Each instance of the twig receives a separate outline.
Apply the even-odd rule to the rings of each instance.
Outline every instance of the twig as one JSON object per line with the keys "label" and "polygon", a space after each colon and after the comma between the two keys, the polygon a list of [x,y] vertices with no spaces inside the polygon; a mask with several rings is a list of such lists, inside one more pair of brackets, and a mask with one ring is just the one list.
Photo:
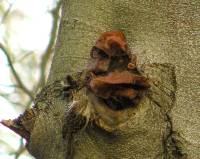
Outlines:
{"label": "twig", "polygon": [[3,24],[3,23],[7,17],[14,4],[16,1],[16,0],[12,3],[10,3],[8,8],[2,18],[0,25]]}
{"label": "twig", "polygon": [[2,139],[0,139],[0,144],[5,146],[7,150],[8,148],[9,150],[7,151],[11,152],[16,150],[8,143]]}
{"label": "twig", "polygon": [[25,107],[26,109],[30,108],[33,101],[32,100],[28,100],[28,101],[25,105]]}
{"label": "twig", "polygon": [[51,37],[48,45],[46,50],[43,52],[45,52],[43,56],[42,57],[41,63],[40,66],[40,77],[38,85],[37,85],[35,90],[37,91],[37,90],[45,85],[46,76],[45,72],[46,72],[47,65],[50,57],[51,57],[51,53],[53,52],[53,48],[54,46],[57,33],[58,27],[59,11],[61,5],[61,1],[60,0],[57,4],[57,5],[51,12],[51,13],[53,17],[53,23],[51,32],[50,37]]}
{"label": "twig", "polygon": [[23,90],[21,91],[24,91],[30,98],[32,101],[34,98],[32,92],[29,90],[28,89],[23,83],[20,78],[14,67],[10,57],[9,54],[8,50],[0,43],[0,48],[6,56],[8,63],[10,67],[11,71],[15,78],[18,86]]}
{"label": "twig", "polygon": [[20,156],[26,149],[23,142],[23,138],[20,139],[20,144],[19,148],[15,153],[15,159],[18,159]]}
{"label": "twig", "polygon": [[[0,96],[6,100],[10,103],[14,105],[17,105],[21,107],[27,108],[26,105],[27,107],[28,103],[25,105],[21,104],[23,103],[17,102],[13,102],[10,98],[10,94],[0,92]],[[29,105],[30,105],[30,104],[29,103]]]}

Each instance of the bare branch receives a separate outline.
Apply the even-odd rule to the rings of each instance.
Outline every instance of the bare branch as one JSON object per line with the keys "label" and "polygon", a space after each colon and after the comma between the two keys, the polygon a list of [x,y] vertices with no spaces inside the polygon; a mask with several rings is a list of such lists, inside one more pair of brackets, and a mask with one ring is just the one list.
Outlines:
{"label": "bare branch", "polygon": [[2,139],[0,139],[0,142],[1,146],[5,146],[9,153],[10,152],[15,151],[15,149],[7,142]]}
{"label": "bare branch", "polygon": [[48,62],[51,56],[52,51],[53,53],[53,48],[54,46],[57,33],[58,27],[59,11],[61,5],[61,1],[60,0],[57,4],[57,5],[51,12],[53,19],[53,23],[50,36],[50,40],[48,45],[43,56],[42,57],[42,58],[40,66],[40,78],[38,84],[35,89],[36,91],[43,86],[44,86],[45,82],[46,74],[45,74],[47,67]]}
{"label": "bare branch", "polygon": [[7,17],[10,12],[10,10],[11,10],[13,6],[16,1],[17,0],[13,1],[14,2],[10,3],[8,8],[4,14],[1,20],[0,26],[2,23],[3,25],[3,23]]}
{"label": "bare branch", "polygon": [[15,159],[18,159],[20,156],[26,149],[23,142],[23,138],[20,139],[20,144],[19,148],[15,153]]}
{"label": "bare branch", "polygon": [[[10,99],[10,94],[6,93],[4,93],[0,92],[0,96],[2,97],[10,103],[14,105],[15,105],[26,108],[30,105],[29,103],[31,102],[26,102],[28,103],[24,105],[24,104],[19,102],[15,102]],[[29,105],[28,106],[28,104],[29,104]]]}
{"label": "bare branch", "polygon": [[20,77],[16,71],[14,67],[11,59],[9,55],[9,51],[3,46],[4,45],[0,43],[0,48],[6,56],[8,63],[10,67],[12,73],[16,80],[17,84],[19,87],[20,89],[21,87],[22,91],[24,91],[30,98],[32,101],[34,98],[32,92],[29,90],[28,89],[23,83],[20,78]]}

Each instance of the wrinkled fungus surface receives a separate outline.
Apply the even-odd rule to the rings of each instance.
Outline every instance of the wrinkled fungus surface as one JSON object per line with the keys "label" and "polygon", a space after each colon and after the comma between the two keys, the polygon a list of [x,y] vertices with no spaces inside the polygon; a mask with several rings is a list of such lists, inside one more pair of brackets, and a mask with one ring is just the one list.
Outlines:
{"label": "wrinkled fungus surface", "polygon": [[150,87],[149,83],[147,78],[141,75],[137,68],[136,61],[137,59],[135,55],[131,54],[128,48],[127,44],[126,39],[123,33],[119,31],[112,31],[103,33],[97,41],[95,45],[92,49],[90,55],[91,57],[88,62],[88,66],[87,85],[88,89],[98,97],[104,101],[110,108],[117,110],[136,105],[139,101],[143,92]]}

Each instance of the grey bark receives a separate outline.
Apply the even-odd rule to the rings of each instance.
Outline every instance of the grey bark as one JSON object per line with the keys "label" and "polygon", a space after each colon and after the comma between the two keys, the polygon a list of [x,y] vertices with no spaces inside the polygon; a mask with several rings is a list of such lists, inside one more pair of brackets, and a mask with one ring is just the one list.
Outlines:
{"label": "grey bark", "polygon": [[[89,127],[75,136],[74,149],[76,159],[83,158],[93,158],[97,159],[104,158],[131,158],[135,159],[146,158],[189,158],[196,159],[200,158],[200,110],[199,106],[200,100],[200,77],[199,73],[200,65],[200,42],[200,2],[197,0],[172,1],[168,0],[164,1],[152,1],[104,0],[89,1],[65,0],[63,4],[62,16],[57,43],[48,82],[48,84],[63,78],[67,75],[84,69],[91,48],[100,33],[111,30],[116,29],[122,30],[126,35],[129,46],[133,53],[137,54],[140,64],[159,63],[170,63],[161,65],[152,64],[143,68],[145,74],[152,78],[160,81],[161,86],[152,86],[150,92],[139,105],[135,113],[123,129],[118,131],[113,134],[109,134],[93,126]],[[66,148],[63,143],[61,132],[63,113],[66,108],[66,101],[61,100],[50,94],[48,100],[52,102],[43,106],[45,107],[50,106],[44,113],[44,109],[37,118],[32,131],[29,146],[29,151],[37,158],[52,158],[63,159]]]}

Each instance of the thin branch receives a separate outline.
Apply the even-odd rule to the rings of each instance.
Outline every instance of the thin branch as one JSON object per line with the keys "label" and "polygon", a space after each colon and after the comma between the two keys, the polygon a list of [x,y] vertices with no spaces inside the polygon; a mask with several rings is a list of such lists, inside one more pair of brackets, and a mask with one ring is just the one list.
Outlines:
{"label": "thin branch", "polygon": [[36,88],[36,91],[40,88],[44,86],[45,85],[46,71],[48,62],[51,56],[51,54],[53,51],[54,46],[58,28],[59,11],[61,5],[61,1],[60,0],[57,4],[57,5],[51,12],[51,13],[53,17],[53,23],[50,35],[50,40],[48,45],[45,51],[44,50],[45,54],[42,57],[41,63],[40,66],[40,77],[39,82]]}
{"label": "thin branch", "polygon": [[8,143],[2,139],[0,139],[0,143],[2,147],[3,144],[6,148],[6,149],[10,149],[7,151],[11,152],[16,150]]}
{"label": "thin branch", "polygon": [[26,149],[27,148],[23,147],[17,151],[15,155],[15,159],[18,159],[20,156]]}
{"label": "thin branch", "polygon": [[18,86],[20,87],[18,88],[21,88],[30,98],[32,101],[34,98],[32,92],[29,90],[28,89],[23,83],[20,78],[14,67],[10,57],[9,54],[8,50],[0,43],[0,48],[6,56],[8,63],[10,67],[11,71],[15,78]]}
{"label": "thin branch", "polygon": [[[6,100],[10,103],[14,105],[16,105],[21,107],[28,108],[25,106],[27,106],[29,102],[28,101],[26,105],[21,104],[23,103],[17,102],[13,102],[10,98],[10,94],[0,92],[0,96]],[[30,105],[30,104],[29,103],[29,105]]]}
{"label": "thin branch", "polygon": [[19,141],[20,143],[18,150],[13,152],[9,153],[10,155],[14,155],[14,158],[17,159],[19,158],[22,153],[26,150],[25,146],[23,142],[23,138],[21,137]]}
{"label": "thin branch", "polygon": [[33,101],[32,100],[28,100],[28,101],[25,105],[25,107],[26,109],[30,108]]}
{"label": "thin branch", "polygon": [[11,10],[13,6],[16,1],[16,0],[14,2],[10,3],[8,8],[4,14],[1,21],[0,25],[3,24],[3,23],[6,19],[9,13],[10,13],[10,9]]}
{"label": "thin branch", "polygon": [[6,85],[7,84],[3,85],[5,84],[0,84],[0,86],[5,87],[9,88],[7,87],[14,87],[12,88],[18,87],[16,84]]}
{"label": "thin branch", "polygon": [[6,93],[4,93],[0,92],[0,96],[6,100],[10,102],[11,102],[9,96],[10,98],[10,94]]}
{"label": "thin branch", "polygon": [[19,148],[15,153],[15,159],[18,159],[20,156],[26,149],[23,142],[23,138],[20,139],[20,144]]}

